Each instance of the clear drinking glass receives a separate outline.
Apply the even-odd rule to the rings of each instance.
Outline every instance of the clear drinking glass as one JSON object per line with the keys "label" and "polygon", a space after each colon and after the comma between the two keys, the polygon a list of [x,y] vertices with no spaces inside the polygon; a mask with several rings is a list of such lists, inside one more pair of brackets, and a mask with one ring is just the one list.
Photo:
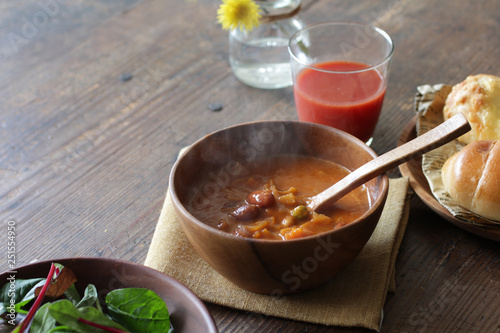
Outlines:
{"label": "clear drinking glass", "polygon": [[371,144],[373,134],[380,115],[387,85],[390,63],[394,47],[390,36],[382,30],[373,26],[355,22],[334,21],[310,25],[297,32],[290,38],[289,49],[294,85],[294,97],[299,120],[328,125],[352,134],[368,144]]}
{"label": "clear drinking glass", "polygon": [[295,15],[300,11],[301,0],[255,0],[261,9],[262,18],[260,25],[249,32],[236,29],[229,32],[229,61],[234,75],[242,82],[253,87],[265,89],[275,89],[289,86],[293,84],[288,51],[288,42],[292,34],[303,28],[303,22]]}

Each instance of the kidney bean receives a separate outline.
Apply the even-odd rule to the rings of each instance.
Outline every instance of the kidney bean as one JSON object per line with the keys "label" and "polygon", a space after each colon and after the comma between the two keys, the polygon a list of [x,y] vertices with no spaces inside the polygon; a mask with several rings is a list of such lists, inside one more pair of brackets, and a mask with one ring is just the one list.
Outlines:
{"label": "kidney bean", "polygon": [[233,217],[238,220],[249,220],[254,218],[258,215],[259,211],[259,207],[255,205],[251,204],[247,204],[241,206],[237,208],[232,212],[229,214]]}
{"label": "kidney bean", "polygon": [[263,207],[263,208],[272,206],[275,202],[275,198],[272,192],[267,190],[260,190],[252,192],[248,195],[246,199],[247,203],[252,204],[253,204],[259,207]]}
{"label": "kidney bean", "polygon": [[229,226],[225,219],[221,219],[217,224],[217,228],[220,230],[227,231],[229,228]]}

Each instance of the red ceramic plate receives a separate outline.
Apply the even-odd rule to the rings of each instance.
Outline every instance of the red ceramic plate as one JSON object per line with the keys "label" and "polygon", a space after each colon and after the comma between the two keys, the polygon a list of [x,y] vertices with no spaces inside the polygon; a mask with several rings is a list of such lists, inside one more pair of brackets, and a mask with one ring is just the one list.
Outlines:
{"label": "red ceramic plate", "polygon": [[[52,262],[61,264],[73,270],[78,280],[75,285],[80,292],[90,283],[94,284],[100,294],[104,295],[111,290],[127,287],[147,288],[157,293],[165,302],[169,311],[172,324],[176,333],[193,332],[205,332],[214,333],[218,332],[212,317],[201,300],[185,286],[176,280],[156,270],[142,265],[116,259],[102,258],[66,258],[34,263],[14,269],[16,279],[42,277],[46,277],[49,271]],[[5,284],[12,273],[4,272],[0,277],[0,283]]]}
{"label": "red ceramic plate", "polygon": [[[439,203],[432,193],[426,178],[423,173],[421,166],[421,158],[416,158],[399,166],[399,169],[402,175],[409,178],[410,185],[421,200],[430,208],[439,215],[456,226],[479,236],[496,241],[500,241],[500,230],[483,227],[470,224],[457,219],[443,206]],[[403,144],[415,138],[416,136],[416,129],[415,127],[417,118],[415,116],[406,126],[398,142],[398,146]]]}

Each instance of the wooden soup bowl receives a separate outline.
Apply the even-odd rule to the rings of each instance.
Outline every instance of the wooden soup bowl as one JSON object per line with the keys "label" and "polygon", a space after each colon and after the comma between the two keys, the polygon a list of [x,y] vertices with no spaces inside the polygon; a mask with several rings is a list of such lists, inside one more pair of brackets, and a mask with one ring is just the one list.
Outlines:
{"label": "wooden soup bowl", "polygon": [[179,222],[188,239],[199,255],[224,277],[238,286],[253,292],[277,296],[305,291],[321,286],[330,280],[354,259],[366,244],[378,222],[388,193],[388,178],[385,174],[365,183],[372,198],[372,206],[362,217],[339,229],[299,239],[281,241],[243,238],[216,229],[195,218],[187,209],[194,190],[206,191],[206,198],[210,199],[210,192],[224,186],[231,175],[228,165],[235,161],[244,164],[257,158],[282,154],[294,154],[309,155],[337,163],[352,171],[376,157],[375,153],[360,140],[342,131],[327,126],[295,121],[265,121],[247,123],[224,129],[206,136],[189,147],[175,163],[170,175],[170,192]]}

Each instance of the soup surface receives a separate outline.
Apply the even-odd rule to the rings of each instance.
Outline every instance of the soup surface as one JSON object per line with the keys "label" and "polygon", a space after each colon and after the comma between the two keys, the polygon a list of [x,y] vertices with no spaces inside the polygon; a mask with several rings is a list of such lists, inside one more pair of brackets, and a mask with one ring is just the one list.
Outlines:
{"label": "soup surface", "polygon": [[213,227],[232,234],[243,237],[279,240],[286,240],[304,237],[342,227],[363,215],[370,208],[370,196],[365,186],[359,187],[335,203],[330,210],[321,214],[311,211],[306,207],[309,198],[326,189],[347,175],[349,171],[340,165],[320,159],[306,156],[279,155],[271,158],[260,160],[244,165],[239,164],[226,168],[231,174],[222,170],[197,188],[192,196],[188,209],[195,217]]}

